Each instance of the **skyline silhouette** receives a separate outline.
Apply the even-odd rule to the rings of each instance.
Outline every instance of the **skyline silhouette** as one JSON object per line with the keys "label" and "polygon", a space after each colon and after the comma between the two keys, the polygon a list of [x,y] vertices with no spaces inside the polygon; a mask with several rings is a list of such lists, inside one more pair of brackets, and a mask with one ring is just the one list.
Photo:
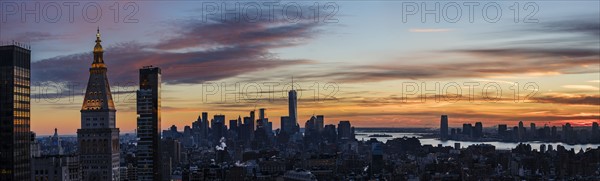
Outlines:
{"label": "skyline silhouette", "polygon": [[405,1],[258,2],[244,1],[143,1],[139,2],[103,1],[70,2],[34,1],[18,2],[10,0],[0,4],[0,180],[122,181],[265,180],[305,181],[328,180],[600,180],[600,1],[495,2]]}
{"label": "skyline silhouette", "polygon": [[[132,16],[137,22],[124,21],[124,15],[115,20],[105,12],[98,22],[88,22],[83,16],[75,14],[73,24],[64,18],[56,22],[47,22],[48,16],[39,14],[41,22],[35,23],[32,15],[21,22],[21,16],[8,15],[3,23],[0,40],[24,42],[32,46],[32,71],[32,80],[32,107],[36,110],[32,117],[32,129],[41,135],[52,135],[56,122],[60,122],[57,128],[73,135],[78,127],[78,103],[82,101],[86,83],[86,68],[90,59],[89,44],[90,33],[100,25],[106,38],[104,43],[108,66],[113,67],[109,74],[120,121],[116,125],[124,132],[134,132],[136,116],[135,105],[136,71],[143,66],[152,65],[163,68],[163,127],[174,125],[182,126],[195,119],[200,112],[212,112],[234,117],[241,115],[256,106],[269,108],[271,117],[287,115],[286,87],[293,76],[298,87],[298,120],[304,120],[315,114],[323,114],[335,120],[352,120],[357,127],[419,127],[436,128],[438,115],[447,114],[454,118],[450,125],[459,127],[462,123],[483,121],[486,125],[508,124],[513,125],[520,121],[533,122],[539,125],[562,125],[568,122],[575,126],[589,126],[600,119],[597,108],[600,104],[598,72],[598,35],[597,2],[537,2],[539,10],[534,17],[538,22],[515,21],[510,2],[497,2],[504,11],[499,22],[492,23],[477,13],[471,23],[463,6],[463,17],[457,22],[450,22],[446,15],[441,15],[437,23],[434,16],[425,16],[424,23],[419,11],[413,15],[398,13],[390,10],[406,8],[415,4],[398,2],[334,2],[337,10],[333,16],[327,16],[332,10],[323,8],[326,4],[319,4],[321,15],[315,20],[308,9],[314,4],[298,3],[303,8],[303,17],[296,21],[286,20],[287,15],[275,13],[273,19],[241,20],[222,19],[219,13],[213,14],[203,11],[185,11],[196,8],[205,8],[202,3],[188,2],[171,3],[172,9],[159,9],[166,2],[135,2],[138,12]],[[258,102],[248,101],[220,101],[223,91],[203,101],[202,89],[224,83],[230,87],[240,82],[239,90],[258,84],[261,90],[247,92],[264,92]],[[489,101],[483,94],[485,85],[497,83],[503,92],[497,101]],[[402,84],[416,84],[428,99],[423,103],[419,92],[415,93],[405,89]],[[447,100],[435,101],[433,89],[448,92]],[[456,92],[456,84],[462,89],[460,100],[455,103],[452,98]],[[111,3],[99,3],[101,9],[111,13]],[[325,89],[327,85],[337,86],[337,90]],[[495,95],[494,87],[487,89],[490,95]],[[272,92],[269,87],[271,83],[278,84]],[[470,94],[471,83],[478,83]],[[280,128],[279,122],[274,122],[274,128]],[[314,101],[316,96],[326,100]],[[527,4],[520,3],[521,10]],[[120,8],[130,5],[121,3]],[[271,93],[277,98],[270,100]],[[516,89],[519,93],[515,100]]]}

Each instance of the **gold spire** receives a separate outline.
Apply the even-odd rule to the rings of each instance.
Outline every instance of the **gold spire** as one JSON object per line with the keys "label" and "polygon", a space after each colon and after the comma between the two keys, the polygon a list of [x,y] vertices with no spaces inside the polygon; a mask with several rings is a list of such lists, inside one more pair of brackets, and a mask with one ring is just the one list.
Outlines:
{"label": "gold spire", "polygon": [[96,37],[97,38],[95,42],[96,42],[96,44],[94,48],[94,53],[99,52],[103,52],[102,46],[101,46],[100,42],[101,42],[99,30],[99,28],[98,26]]}
{"label": "gold spire", "polygon": [[92,66],[92,68],[104,68],[105,66],[103,60],[103,49],[100,43],[101,42],[99,28],[98,26],[96,37],[96,43],[93,51],[94,55],[94,60]]}
{"label": "gold spire", "polygon": [[87,86],[81,111],[96,111],[111,110],[115,110],[114,102],[113,102],[109,84],[106,76],[107,68],[103,60],[103,50],[101,44],[99,28],[97,30],[95,45],[93,53],[93,57],[94,59],[90,69],[89,68],[90,76],[89,81]]}

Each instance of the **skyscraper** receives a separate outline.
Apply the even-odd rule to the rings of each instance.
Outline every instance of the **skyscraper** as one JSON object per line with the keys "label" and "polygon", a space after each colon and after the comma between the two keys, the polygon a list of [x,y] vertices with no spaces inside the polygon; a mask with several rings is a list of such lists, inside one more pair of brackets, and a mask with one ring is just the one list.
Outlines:
{"label": "skyscraper", "polygon": [[138,116],[137,123],[138,136],[137,149],[137,175],[138,180],[161,180],[161,165],[163,164],[161,161],[161,106],[161,69],[157,67],[148,66],[139,70],[139,89],[137,92],[137,112]]}
{"label": "skyscraper", "polygon": [[260,108],[259,111],[259,119],[255,121],[257,121],[256,131],[255,132],[254,137],[257,142],[259,146],[266,146],[270,145],[270,139],[272,135],[272,130],[271,125],[266,117],[265,108]]}
{"label": "skyscraper", "polygon": [[442,140],[448,139],[448,119],[447,115],[441,115],[440,128],[440,136]]}
{"label": "skyscraper", "polygon": [[291,133],[291,130],[293,130],[292,126],[290,121],[291,121],[289,117],[287,116],[281,116],[280,123],[281,131],[286,133],[289,134]]}
{"label": "skyscraper", "polygon": [[14,45],[8,45],[6,46],[0,46],[0,180],[11,180],[15,181],[30,180],[30,143],[31,139],[30,124],[30,68],[31,50]]}
{"label": "skyscraper", "polygon": [[252,120],[251,123],[251,127],[252,133],[256,128],[255,120],[256,121],[255,115],[255,111],[253,110],[254,111],[250,111],[250,119]]}
{"label": "skyscraper", "polygon": [[[259,111],[259,119],[255,121],[257,121],[256,127],[257,131],[259,128],[265,128],[266,124],[267,124],[265,119],[266,115],[265,111],[267,110],[264,108],[260,108]],[[262,130],[266,131],[265,129]]]}
{"label": "skyscraper", "polygon": [[209,127],[208,114],[207,112],[202,112],[202,122],[201,127],[203,138],[208,138],[209,131]]}
{"label": "skyscraper", "polygon": [[471,137],[473,136],[473,128],[472,124],[468,123],[464,123],[463,126],[462,132],[463,134],[468,136]]}
{"label": "skyscraper", "polygon": [[324,127],[324,115],[318,115],[316,116],[316,120],[315,124],[316,128],[319,133],[323,131]]}
{"label": "skyscraper", "polygon": [[518,125],[518,128],[517,137],[519,141],[523,140],[525,136],[524,133],[525,135],[525,130],[524,125],[522,121],[520,121]]}
{"label": "skyscraper", "polygon": [[317,135],[317,130],[315,125],[316,119],[316,118],[313,114],[310,119],[305,122],[305,127],[304,136],[308,138],[312,139],[314,139],[310,137]]}
{"label": "skyscraper", "polygon": [[353,140],[355,139],[352,126],[351,125],[350,121],[340,121],[338,124],[338,139],[341,140]]}
{"label": "skyscraper", "polygon": [[600,142],[600,131],[598,122],[593,122],[592,125],[592,141],[597,143]]}
{"label": "skyscraper", "polygon": [[566,123],[562,128],[562,141],[564,141],[568,143],[571,143],[573,140],[573,134],[572,136],[573,129],[570,123]]}
{"label": "skyscraper", "polygon": [[537,136],[536,133],[537,128],[536,127],[535,123],[530,123],[530,136],[531,134],[532,138],[535,138]]}
{"label": "skyscraper", "polygon": [[219,141],[221,138],[226,136],[226,131],[227,131],[225,123],[225,115],[214,115],[211,124],[211,128],[213,139],[213,140],[215,143]]}
{"label": "skyscraper", "polygon": [[506,133],[508,129],[507,130],[507,125],[505,124],[502,124],[498,125],[498,135],[499,135],[503,138],[505,138],[506,137]]}
{"label": "skyscraper", "polygon": [[[292,91],[291,89],[288,93],[288,105],[289,117],[290,121],[288,122],[292,125],[290,126],[296,127],[298,126],[297,117],[297,94],[296,90],[293,89],[293,85],[292,86]],[[291,83],[293,84],[293,82]]]}
{"label": "skyscraper", "polygon": [[265,122],[265,120],[264,120],[266,116],[265,114],[265,110],[267,109],[264,108],[260,108],[259,111],[259,124],[257,125],[262,126],[260,125],[264,126]]}
{"label": "skyscraper", "polygon": [[483,127],[482,122],[476,122],[475,125],[473,132],[473,137],[477,138],[481,138],[483,135],[483,129],[482,131]]}
{"label": "skyscraper", "polygon": [[231,119],[233,120],[229,120],[229,130],[235,132],[237,135],[238,131],[238,120],[236,119]]}
{"label": "skyscraper", "polygon": [[329,142],[334,144],[337,138],[337,134],[335,125],[331,124],[324,126],[323,134],[323,138]]}
{"label": "skyscraper", "polygon": [[119,174],[120,149],[119,146],[119,130],[116,126],[116,111],[111,93],[107,75],[107,68],[103,59],[103,49],[100,43],[100,34],[98,29],[96,43],[93,51],[94,59],[90,69],[89,68],[90,75],[81,111],[81,129],[77,130],[80,157],[82,168],[82,180],[111,180],[115,181],[120,179]]}

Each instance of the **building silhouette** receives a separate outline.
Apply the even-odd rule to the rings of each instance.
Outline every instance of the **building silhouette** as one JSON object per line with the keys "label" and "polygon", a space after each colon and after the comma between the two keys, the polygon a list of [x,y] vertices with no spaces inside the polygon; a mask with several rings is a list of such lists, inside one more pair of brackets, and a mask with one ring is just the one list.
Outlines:
{"label": "building silhouette", "polygon": [[45,156],[36,157],[32,159],[32,175],[31,173],[32,180],[58,181],[81,181],[81,175],[80,168],[79,157],[75,155],[43,155]]}
{"label": "building silhouette", "polygon": [[524,125],[522,121],[520,121],[518,125],[518,127],[517,136],[518,140],[523,140],[525,136],[525,130]]}
{"label": "building silhouette", "polygon": [[13,181],[30,180],[31,176],[30,169],[30,143],[31,139],[30,124],[30,68],[31,50],[15,45],[8,45],[6,46],[0,46],[0,144],[0,180],[5,181]]}
{"label": "building silhouette", "polygon": [[93,53],[94,59],[90,69],[89,68],[90,75],[81,111],[81,129],[77,129],[80,159],[82,167],[82,180],[112,180],[114,181],[119,180],[119,161],[120,157],[119,138],[119,130],[116,126],[116,111],[111,93],[107,75],[107,68],[103,59],[103,49],[100,43],[101,42],[99,30],[96,35],[96,42]]}
{"label": "building silhouette", "polygon": [[225,123],[225,119],[226,121],[225,115],[222,115],[218,114],[220,115],[215,115],[214,114],[213,119],[211,122],[211,128],[213,139],[211,140],[215,143],[219,142],[221,138],[226,136],[227,129]]}
{"label": "building silhouette", "polygon": [[206,112],[202,112],[202,117],[201,130],[201,134],[202,134],[204,139],[207,139],[209,134],[209,126],[208,113]]}
{"label": "building silhouette", "polygon": [[54,131],[55,131],[53,136],[51,138],[51,146],[49,155],[63,155],[63,148],[61,144],[61,140],[59,136],[58,135],[57,128],[55,128]]}
{"label": "building silhouette", "polygon": [[290,134],[293,129],[291,124],[291,120],[289,116],[281,116],[280,120],[280,124],[282,132],[284,132],[288,134]]}
{"label": "building silhouette", "polygon": [[448,119],[447,115],[443,115],[441,116],[440,127],[440,137],[443,139],[448,139]]}
{"label": "building silhouette", "polygon": [[297,108],[297,94],[296,90],[293,89],[293,81],[292,83],[292,91],[291,89],[288,93],[288,111],[289,120],[287,124],[288,126],[285,131],[291,134],[292,134],[298,131],[296,128],[297,126],[298,128]]}
{"label": "building silhouette", "polygon": [[338,130],[337,132],[338,136],[338,140],[353,140],[355,139],[354,135],[354,131],[352,126],[351,125],[350,121],[340,121],[338,124]]}
{"label": "building silhouette", "polygon": [[477,122],[476,121],[475,126],[473,130],[473,135],[471,135],[475,138],[481,138],[483,135],[483,127],[482,122]]}
{"label": "building silhouette", "polygon": [[598,143],[600,143],[600,131],[598,122],[593,122],[592,125],[592,139],[593,137],[592,141]]}
{"label": "building silhouette", "polygon": [[317,130],[320,134],[323,131],[324,127],[324,115],[317,115],[316,117],[315,124]]}
{"label": "building silhouette", "polygon": [[503,139],[507,139],[507,134],[508,128],[506,124],[500,124],[499,123],[498,128],[497,134]]}
{"label": "building silhouette", "polygon": [[530,135],[533,139],[534,138],[537,136],[536,133],[537,128],[536,127],[535,123],[530,123]]}
{"label": "building silhouette", "polygon": [[139,70],[139,89],[137,92],[137,112],[138,116],[137,123],[137,135],[138,139],[137,144],[137,178],[141,181],[153,180],[158,181],[162,179],[161,158],[161,75],[161,68],[149,66]]}

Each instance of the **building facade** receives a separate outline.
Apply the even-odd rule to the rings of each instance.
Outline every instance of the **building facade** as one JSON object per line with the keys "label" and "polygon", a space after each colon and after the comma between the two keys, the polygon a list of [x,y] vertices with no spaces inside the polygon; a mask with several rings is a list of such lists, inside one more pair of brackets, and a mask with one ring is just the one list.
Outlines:
{"label": "building facade", "polygon": [[81,173],[79,161],[78,156],[74,155],[46,155],[48,156],[35,157],[32,161],[32,180],[57,181],[81,181]]}
{"label": "building facade", "polygon": [[161,161],[161,113],[161,69],[157,67],[150,67],[152,66],[140,69],[139,76],[139,89],[137,92],[137,112],[138,116],[137,123],[137,135],[138,139],[137,146],[137,175],[138,180],[161,180],[161,164],[163,164]]}
{"label": "building facade", "polygon": [[116,111],[111,93],[107,75],[107,68],[103,59],[103,49],[100,43],[100,34],[98,29],[96,44],[93,52],[94,58],[91,68],[89,69],[90,75],[81,111],[81,129],[77,130],[80,157],[82,168],[82,180],[103,180],[101,181],[111,180],[115,181],[119,180],[119,160],[120,156],[119,139],[119,130],[116,126]]}
{"label": "building facade", "polygon": [[0,46],[0,180],[5,181],[13,181],[30,180],[31,176],[30,171],[30,143],[31,139],[30,124],[30,68],[31,50],[15,45],[8,45],[6,46]]}

